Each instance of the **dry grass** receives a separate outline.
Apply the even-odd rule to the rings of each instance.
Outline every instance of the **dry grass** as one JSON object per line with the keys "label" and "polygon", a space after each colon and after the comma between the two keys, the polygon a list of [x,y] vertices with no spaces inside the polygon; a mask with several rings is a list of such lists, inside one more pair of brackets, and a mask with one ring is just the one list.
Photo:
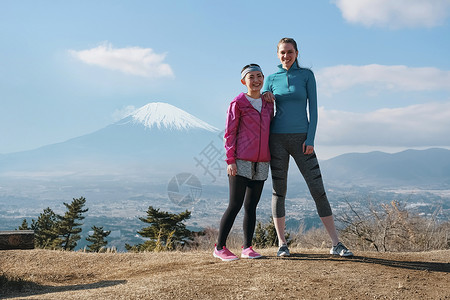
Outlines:
{"label": "dry grass", "polygon": [[351,259],[332,257],[323,249],[308,249],[295,248],[291,249],[293,254],[290,258],[278,258],[274,256],[276,248],[260,250],[265,257],[257,260],[241,260],[230,262],[222,262],[212,257],[211,250],[202,250],[185,252],[135,253],[89,253],[42,250],[12,251],[0,251],[0,278],[14,280],[1,287],[0,298],[9,299],[216,299],[419,299],[450,299],[450,250],[413,253],[389,253],[361,252]]}

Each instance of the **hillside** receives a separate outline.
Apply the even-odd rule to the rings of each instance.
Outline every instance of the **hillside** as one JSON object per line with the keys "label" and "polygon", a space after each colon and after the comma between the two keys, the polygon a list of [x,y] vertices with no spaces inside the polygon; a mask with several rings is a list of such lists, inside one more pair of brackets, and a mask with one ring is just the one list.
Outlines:
{"label": "hillside", "polygon": [[262,250],[263,258],[258,260],[240,260],[226,263],[213,258],[209,251],[150,253],[111,253],[97,254],[77,252],[65,252],[42,250],[16,251],[0,251],[0,275],[21,279],[27,281],[23,290],[19,292],[5,293],[4,288],[0,293],[0,298],[5,299],[450,299],[450,250],[415,253],[391,253],[357,252],[355,257],[347,259],[327,255],[327,249],[291,249],[293,254],[290,258],[278,258],[274,256],[275,248]]}
{"label": "hillside", "polygon": [[450,150],[439,148],[433,148],[424,150],[413,150],[411,149],[396,153],[373,152],[365,153],[352,153],[344,154],[328,160],[322,161],[320,166],[328,183],[341,183],[353,185],[363,185],[383,187],[422,187],[420,188],[430,187],[441,189],[450,188]]}

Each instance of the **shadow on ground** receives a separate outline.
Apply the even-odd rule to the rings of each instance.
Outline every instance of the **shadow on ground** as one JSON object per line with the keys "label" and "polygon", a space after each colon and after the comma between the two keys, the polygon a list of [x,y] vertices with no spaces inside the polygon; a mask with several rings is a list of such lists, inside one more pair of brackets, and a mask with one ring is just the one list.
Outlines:
{"label": "shadow on ground", "polygon": [[282,258],[278,257],[270,258],[268,259],[276,259],[299,260],[314,260],[321,261],[319,260],[336,261],[350,261],[356,263],[363,263],[376,264],[390,267],[407,269],[414,270],[428,271],[450,273],[450,263],[425,262],[417,261],[403,261],[359,256],[347,257],[349,258],[340,257],[324,254],[291,254],[291,256]]}
{"label": "shadow on ground", "polygon": [[94,289],[109,287],[121,284],[124,284],[128,281],[124,280],[109,280],[107,281],[101,281],[93,283],[61,286],[51,286],[41,285],[31,282],[22,282],[19,286],[17,284],[6,292],[0,293],[0,299],[5,299],[17,297],[24,297],[54,293],[70,291],[74,291]]}

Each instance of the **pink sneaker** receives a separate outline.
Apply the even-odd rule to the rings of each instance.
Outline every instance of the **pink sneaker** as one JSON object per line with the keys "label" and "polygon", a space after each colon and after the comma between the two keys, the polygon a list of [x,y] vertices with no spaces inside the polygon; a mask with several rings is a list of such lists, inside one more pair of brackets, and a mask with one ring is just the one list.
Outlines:
{"label": "pink sneaker", "polygon": [[224,246],[222,250],[217,250],[216,245],[214,247],[213,257],[219,258],[223,261],[231,261],[236,260],[239,258],[235,255]]}
{"label": "pink sneaker", "polygon": [[244,258],[254,259],[262,257],[261,255],[253,250],[252,246],[249,247],[242,250],[242,252],[241,257]]}

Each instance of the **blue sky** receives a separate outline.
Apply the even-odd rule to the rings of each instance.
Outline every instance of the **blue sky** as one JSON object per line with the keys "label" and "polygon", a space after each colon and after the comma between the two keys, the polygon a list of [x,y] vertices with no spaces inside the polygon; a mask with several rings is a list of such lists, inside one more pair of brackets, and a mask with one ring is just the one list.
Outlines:
{"label": "blue sky", "polygon": [[316,138],[316,150],[321,158],[328,158],[346,152],[363,152],[377,150],[393,152],[408,148],[450,147],[450,0],[379,0],[293,1],[278,3],[270,1],[20,1],[0,0],[0,153],[24,151],[89,133],[113,123],[127,112],[151,102],[168,102],[219,128],[224,128],[227,105],[244,87],[239,80],[241,66],[250,63],[259,63],[266,75],[275,72],[279,62],[276,55],[276,44],[281,37],[293,37],[299,43],[300,63],[315,73],[318,86],[319,122]]}

